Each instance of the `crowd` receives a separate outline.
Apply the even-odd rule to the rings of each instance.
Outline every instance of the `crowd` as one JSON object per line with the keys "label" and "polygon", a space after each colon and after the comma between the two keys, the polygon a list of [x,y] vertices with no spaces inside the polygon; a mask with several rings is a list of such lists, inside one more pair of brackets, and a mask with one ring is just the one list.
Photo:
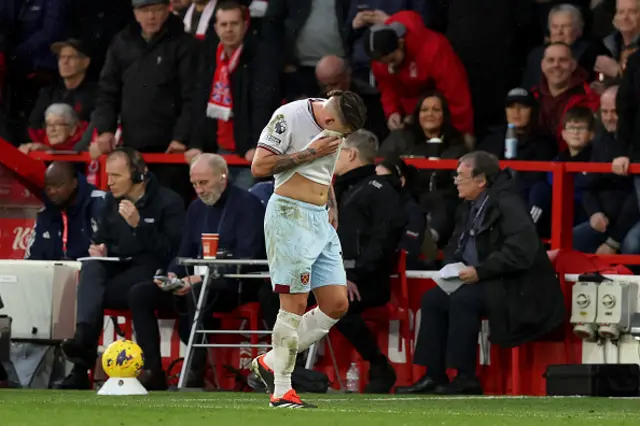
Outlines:
{"label": "crowd", "polygon": [[[577,174],[574,198],[574,248],[588,253],[640,253],[640,178],[628,176],[628,165],[640,156],[640,52],[640,2],[636,0],[493,0],[487,3],[461,0],[51,0],[4,0],[0,5],[0,135],[23,151],[89,151],[92,160],[106,154],[109,193],[106,197],[87,182],[96,171],[97,161],[80,171],[56,162],[46,171],[45,210],[39,216],[28,259],[76,258],[89,251],[145,258],[139,270],[122,283],[123,271],[83,268],[79,298],[79,334],[66,348],[78,365],[66,387],[87,387],[86,367],[95,356],[97,314],[104,304],[134,309],[134,322],[148,325],[150,312],[172,304],[147,281],[157,269],[167,269],[175,255],[198,256],[198,232],[213,232],[223,225],[220,244],[236,256],[260,257],[265,247],[254,231],[273,188],[271,181],[256,181],[247,167],[228,167],[217,154],[235,154],[251,162],[264,127],[283,125],[271,116],[282,102],[325,96],[334,89],[359,93],[368,110],[364,129],[347,138],[336,172],[336,195],[345,215],[338,232],[346,252],[361,262],[355,283],[359,307],[338,326],[371,365],[371,391],[388,391],[396,380],[393,370],[357,317],[360,310],[387,302],[389,282],[377,283],[375,292],[363,292],[364,281],[387,275],[393,265],[384,261],[397,247],[408,250],[410,269],[435,267],[437,251],[451,242],[460,203],[459,172],[409,168],[401,158],[460,159],[477,150],[491,153],[500,160],[612,162],[612,174]],[[540,237],[550,233],[552,179],[544,172],[514,174],[514,185]],[[163,383],[153,329],[143,342],[152,370],[149,387],[162,388]],[[144,164],[138,153],[182,153],[190,165]],[[273,313],[271,294],[258,289],[242,298],[259,298],[266,314]],[[116,240],[119,231],[138,227],[140,209],[151,209],[132,239]],[[132,290],[109,298],[107,288],[112,280]],[[232,308],[228,295],[224,286],[215,309]],[[112,199],[133,198],[132,206],[118,207]],[[157,205],[150,199],[164,193]],[[362,184],[370,191],[354,190]]]}

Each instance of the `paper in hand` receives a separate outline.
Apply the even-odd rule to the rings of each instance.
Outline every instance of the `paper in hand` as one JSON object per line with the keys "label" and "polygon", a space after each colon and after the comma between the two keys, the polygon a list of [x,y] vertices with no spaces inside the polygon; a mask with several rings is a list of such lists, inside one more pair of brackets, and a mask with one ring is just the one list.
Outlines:
{"label": "paper in hand", "polygon": [[440,271],[440,278],[447,280],[454,279],[458,279],[461,271],[467,267],[464,263],[460,262],[456,262],[458,263],[453,263],[445,265]]}

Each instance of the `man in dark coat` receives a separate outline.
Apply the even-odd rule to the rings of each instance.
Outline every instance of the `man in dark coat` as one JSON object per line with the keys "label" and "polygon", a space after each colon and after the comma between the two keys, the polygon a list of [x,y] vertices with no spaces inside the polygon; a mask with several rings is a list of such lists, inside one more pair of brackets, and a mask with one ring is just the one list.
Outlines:
{"label": "man in dark coat", "polygon": [[[518,191],[513,171],[509,169],[501,172],[497,158],[483,151],[475,151],[460,158],[455,180],[460,198],[466,201],[459,208],[456,230],[445,252],[445,264],[463,263],[458,273],[461,286],[449,294],[438,285],[423,296],[421,324],[415,355],[415,363],[427,366],[427,374],[413,385],[397,389],[398,393],[480,394],[482,389],[475,375],[476,367],[477,338],[482,318],[488,316],[491,332],[490,341],[504,347],[514,347],[543,336],[561,325],[565,316],[563,296],[554,271]],[[457,369],[457,377],[450,384],[445,373],[447,368]]]}

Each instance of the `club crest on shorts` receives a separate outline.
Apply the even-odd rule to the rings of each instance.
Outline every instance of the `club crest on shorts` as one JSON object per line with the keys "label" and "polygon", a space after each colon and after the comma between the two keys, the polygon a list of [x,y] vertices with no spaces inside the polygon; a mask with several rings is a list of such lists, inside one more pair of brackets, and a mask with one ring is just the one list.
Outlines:
{"label": "club crest on shorts", "polygon": [[309,284],[310,277],[310,273],[309,272],[305,272],[300,275],[300,280],[303,285],[305,285]]}

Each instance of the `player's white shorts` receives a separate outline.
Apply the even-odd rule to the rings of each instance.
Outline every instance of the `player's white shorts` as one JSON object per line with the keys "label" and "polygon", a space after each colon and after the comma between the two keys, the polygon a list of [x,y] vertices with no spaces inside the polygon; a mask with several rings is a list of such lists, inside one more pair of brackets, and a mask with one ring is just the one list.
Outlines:
{"label": "player's white shorts", "polygon": [[273,194],[270,198],[267,205],[264,225],[267,256],[270,276],[274,292],[287,294],[306,293],[315,288],[330,285],[346,285],[346,275],[343,262],[341,245],[336,231],[329,223],[327,210],[323,207]]}

